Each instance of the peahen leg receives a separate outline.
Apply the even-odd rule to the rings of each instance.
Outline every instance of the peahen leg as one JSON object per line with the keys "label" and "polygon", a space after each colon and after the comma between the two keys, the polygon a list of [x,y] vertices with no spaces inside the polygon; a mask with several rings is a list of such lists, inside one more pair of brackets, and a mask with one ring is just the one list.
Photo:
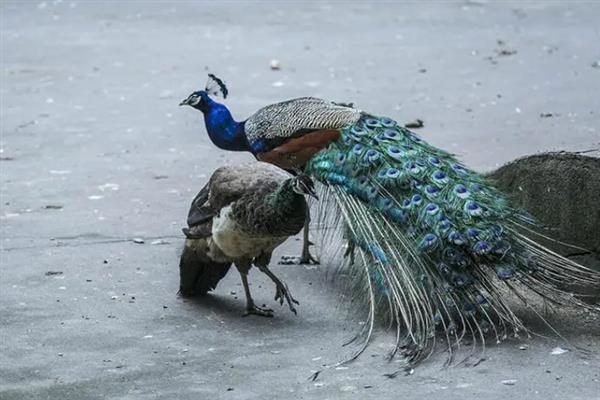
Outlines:
{"label": "peahen leg", "polygon": [[273,310],[266,308],[261,308],[255,305],[250,292],[248,281],[248,273],[252,265],[248,262],[249,263],[236,263],[236,266],[241,276],[242,282],[244,288],[246,299],[246,310],[243,316],[254,315],[262,316],[267,317],[273,317]]}
{"label": "peahen leg", "polygon": [[295,314],[298,314],[293,304],[299,304],[299,302],[293,298],[286,284],[281,281],[277,276],[270,271],[266,265],[257,265],[257,267],[271,279],[275,283],[276,287],[276,293],[274,299],[279,301],[282,306],[285,299],[291,311]]}

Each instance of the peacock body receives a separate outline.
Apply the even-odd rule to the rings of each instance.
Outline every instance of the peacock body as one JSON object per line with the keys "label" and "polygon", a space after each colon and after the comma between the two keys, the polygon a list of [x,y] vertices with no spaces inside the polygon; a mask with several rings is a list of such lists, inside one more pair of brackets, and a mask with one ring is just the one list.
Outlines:
{"label": "peacock body", "polygon": [[[369,323],[363,331],[367,344],[378,309],[397,326],[396,351],[402,349],[415,361],[425,358],[434,348],[437,329],[444,333],[450,354],[468,335],[473,343],[485,343],[485,337],[492,333],[498,341],[511,332],[528,331],[507,301],[507,289],[529,304],[527,290],[555,304],[571,304],[586,307],[577,297],[561,288],[564,283],[598,284],[600,278],[598,274],[550,251],[535,241],[537,224],[526,212],[512,207],[508,198],[493,187],[491,182],[463,165],[451,154],[428,144],[417,135],[390,118],[373,115],[353,108],[313,98],[301,98],[267,106],[240,124],[231,118],[226,125],[235,126],[247,144],[246,149],[260,159],[287,169],[300,168],[322,184],[320,211],[326,215],[323,219],[338,221],[348,248],[345,264],[351,276],[365,291],[359,292],[369,305]],[[226,108],[210,98],[206,92],[196,92],[183,102],[190,105],[196,98],[207,97],[212,107]],[[213,136],[219,128],[217,123],[211,135],[211,113],[204,112],[209,135]],[[330,218],[336,212],[341,218]]]}

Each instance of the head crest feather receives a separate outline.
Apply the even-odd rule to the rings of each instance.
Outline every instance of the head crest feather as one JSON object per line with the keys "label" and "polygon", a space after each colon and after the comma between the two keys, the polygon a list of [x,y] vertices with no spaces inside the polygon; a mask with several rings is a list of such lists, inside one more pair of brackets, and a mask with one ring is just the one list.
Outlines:
{"label": "head crest feather", "polygon": [[224,100],[228,94],[228,90],[224,82],[213,74],[209,73],[208,76],[208,80],[205,88],[206,92],[212,95],[217,96],[222,96]]}

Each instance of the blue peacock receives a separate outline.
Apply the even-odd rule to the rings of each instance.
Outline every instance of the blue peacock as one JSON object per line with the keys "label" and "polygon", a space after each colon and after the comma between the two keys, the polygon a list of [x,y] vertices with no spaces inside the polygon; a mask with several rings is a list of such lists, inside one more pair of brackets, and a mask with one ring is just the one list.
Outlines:
{"label": "blue peacock", "polygon": [[531,294],[536,294],[553,304],[590,307],[562,286],[566,282],[577,284],[599,284],[600,275],[547,249],[535,240],[540,234],[535,220],[522,210],[513,208],[508,198],[497,190],[481,175],[464,166],[451,154],[432,146],[390,118],[374,115],[349,106],[310,97],[298,98],[264,107],[242,122],[235,121],[227,107],[212,98],[218,96],[227,97],[227,88],[220,79],[211,74],[206,89],[192,93],[181,105],[189,105],[203,112],[207,132],[213,143],[223,150],[251,152],[256,158],[289,170],[301,170],[321,183],[321,210],[330,221],[336,215],[347,246],[344,268],[362,290],[354,290],[368,303],[368,322],[361,333],[365,339],[356,356],[364,349],[372,333],[374,321],[381,316],[396,327],[395,353],[400,350],[415,362],[424,359],[433,352],[438,332],[442,331],[450,355],[467,337],[471,343],[483,343],[491,335],[499,342],[509,334],[529,331],[509,305],[507,293],[511,292],[528,304]]}

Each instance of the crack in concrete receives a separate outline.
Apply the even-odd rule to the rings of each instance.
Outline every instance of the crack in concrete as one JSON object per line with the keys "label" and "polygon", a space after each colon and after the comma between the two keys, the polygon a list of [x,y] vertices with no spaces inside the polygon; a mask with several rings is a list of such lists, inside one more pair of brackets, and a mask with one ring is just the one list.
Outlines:
{"label": "crack in concrete", "polygon": [[[63,247],[75,247],[90,246],[102,244],[109,244],[130,242],[138,245],[144,243],[134,243],[134,237],[130,237],[128,238],[114,238],[105,240],[91,241],[75,243],[67,243],[58,241],[53,245],[36,245],[26,246],[4,247],[0,248],[0,252],[6,252],[22,250],[37,249],[62,248]],[[185,236],[166,235],[164,236],[153,236],[143,237],[144,240],[177,239],[183,239]],[[46,240],[52,241],[59,238],[51,238]],[[77,239],[77,236],[72,237]],[[75,239],[67,239],[70,240],[77,240]]]}

